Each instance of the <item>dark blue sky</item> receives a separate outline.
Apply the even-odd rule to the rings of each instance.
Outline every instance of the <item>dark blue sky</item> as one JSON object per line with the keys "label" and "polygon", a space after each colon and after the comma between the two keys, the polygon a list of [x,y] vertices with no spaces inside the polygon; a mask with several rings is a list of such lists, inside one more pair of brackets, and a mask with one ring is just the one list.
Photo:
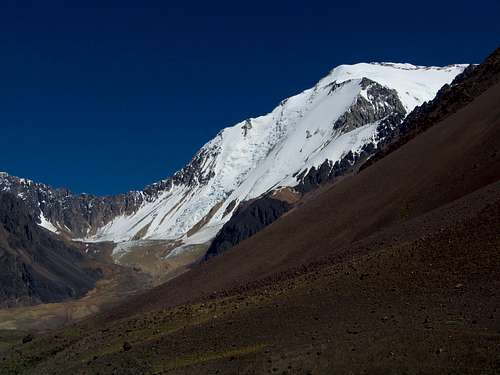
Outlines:
{"label": "dark blue sky", "polygon": [[311,86],[337,64],[365,61],[391,61],[430,65],[479,62],[500,43],[500,1],[346,1],[341,4],[335,1],[247,1],[216,2],[160,1],[83,1],[76,7],[73,1],[1,1],[0,15],[0,170],[57,186],[66,186],[75,191],[102,194],[115,193],[138,188],[169,175],[186,163],[197,149],[223,128],[246,118],[268,112],[282,99]]}

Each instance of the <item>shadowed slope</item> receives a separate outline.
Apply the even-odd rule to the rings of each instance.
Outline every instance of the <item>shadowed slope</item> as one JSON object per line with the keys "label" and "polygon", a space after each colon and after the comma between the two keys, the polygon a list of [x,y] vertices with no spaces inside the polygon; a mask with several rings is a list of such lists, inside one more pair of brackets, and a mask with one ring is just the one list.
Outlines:
{"label": "shadowed slope", "polygon": [[2,271],[0,277],[0,307],[20,306],[41,303],[57,302],[72,297],[79,297],[94,287],[96,280],[100,278],[101,272],[90,267],[86,262],[83,255],[77,247],[64,242],[53,234],[37,225],[34,218],[30,215],[23,201],[10,194],[0,193],[0,267]]}

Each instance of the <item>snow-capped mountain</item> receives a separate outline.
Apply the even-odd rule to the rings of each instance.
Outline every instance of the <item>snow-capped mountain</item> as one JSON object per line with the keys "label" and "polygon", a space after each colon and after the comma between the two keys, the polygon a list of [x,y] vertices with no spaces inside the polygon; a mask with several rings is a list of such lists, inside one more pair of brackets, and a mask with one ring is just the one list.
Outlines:
{"label": "snow-capped mountain", "polygon": [[[451,66],[443,68],[418,67],[407,64],[358,64],[339,66],[312,88],[281,102],[271,113],[257,118],[249,119],[223,130],[212,140],[202,147],[188,166],[173,177],[175,182],[161,192],[155,200],[144,203],[133,215],[121,215],[100,229],[90,239],[101,240],[126,241],[140,234],[141,238],[158,239],[174,239],[182,237],[189,241],[203,241],[212,237],[231,215],[231,211],[241,202],[258,196],[274,188],[282,186],[296,186],[298,182],[294,175],[307,168],[319,165],[327,159],[334,162],[350,151],[359,151],[364,144],[375,141],[376,128],[379,122],[390,116],[404,115],[420,104],[433,98],[439,88],[450,81],[463,70],[465,66]],[[337,122],[351,112],[353,118],[348,125]],[[194,228],[200,230],[191,238],[190,231]]]}
{"label": "snow-capped mountain", "polygon": [[75,196],[64,190],[53,190],[39,183],[35,194],[32,182],[15,183],[12,176],[0,175],[0,190],[10,190],[30,201],[40,220],[40,224],[51,230],[64,232],[75,238],[91,241],[111,241],[120,242],[135,239],[181,239],[185,243],[202,243],[212,238],[229,218],[240,203],[281,187],[295,187],[301,183],[301,177],[313,167],[318,167],[327,160],[333,164],[348,155],[358,153],[380,142],[382,136],[377,130],[381,124],[394,127],[415,107],[433,98],[441,87],[465,69],[466,65],[455,65],[444,67],[424,67],[407,64],[377,63],[342,65],[333,70],[313,87],[283,101],[270,114],[249,119],[224,129],[198,151],[189,164],[170,178],[149,186],[140,192],[133,192],[114,197]]}

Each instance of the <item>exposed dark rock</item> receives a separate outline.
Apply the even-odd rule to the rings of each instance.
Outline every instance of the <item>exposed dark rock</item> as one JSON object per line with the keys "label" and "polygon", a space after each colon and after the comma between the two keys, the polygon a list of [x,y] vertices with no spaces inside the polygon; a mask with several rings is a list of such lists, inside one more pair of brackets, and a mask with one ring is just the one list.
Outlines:
{"label": "exposed dark rock", "polygon": [[245,123],[242,127],[244,137],[245,136],[247,135],[249,130],[252,129],[252,124],[250,119],[246,119],[248,120],[245,120]]}
{"label": "exposed dark rock", "polygon": [[220,254],[228,250],[240,242],[251,236],[280,217],[284,213],[290,209],[292,205],[286,202],[266,196],[239,207],[231,218],[223,227],[214,239],[205,256],[206,259]]}
{"label": "exposed dark rock", "polygon": [[29,334],[24,337],[23,336],[22,343],[25,344],[31,342],[34,338],[32,334]]}
{"label": "exposed dark rock", "polygon": [[367,78],[362,78],[360,85],[366,92],[368,99],[361,95],[358,96],[355,103],[335,122],[333,129],[342,131],[343,133],[351,131],[359,127],[390,117],[395,117],[401,120],[406,113],[406,111],[399,98],[396,91],[385,87]]}
{"label": "exposed dark rock", "polygon": [[[297,178],[300,178],[301,183],[295,188],[301,193],[305,193],[312,190],[321,184],[326,182],[326,181],[330,180],[333,167],[333,163],[329,160],[325,160],[318,168],[314,167],[308,170],[303,171]],[[337,163],[334,165],[338,165],[338,161]]]}
{"label": "exposed dark rock", "polygon": [[235,207],[237,203],[237,200],[232,200],[226,208],[224,212],[223,217],[224,217],[231,213]]}

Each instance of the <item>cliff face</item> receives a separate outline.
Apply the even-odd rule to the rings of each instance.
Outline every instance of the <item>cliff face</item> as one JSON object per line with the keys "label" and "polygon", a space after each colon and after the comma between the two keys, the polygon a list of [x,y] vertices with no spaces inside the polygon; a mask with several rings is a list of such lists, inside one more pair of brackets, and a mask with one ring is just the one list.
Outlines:
{"label": "cliff face", "polygon": [[237,244],[253,235],[280,217],[292,207],[290,203],[267,196],[253,201],[239,207],[228,222],[224,225],[211,244],[206,254],[205,259],[218,255],[228,250]]}

